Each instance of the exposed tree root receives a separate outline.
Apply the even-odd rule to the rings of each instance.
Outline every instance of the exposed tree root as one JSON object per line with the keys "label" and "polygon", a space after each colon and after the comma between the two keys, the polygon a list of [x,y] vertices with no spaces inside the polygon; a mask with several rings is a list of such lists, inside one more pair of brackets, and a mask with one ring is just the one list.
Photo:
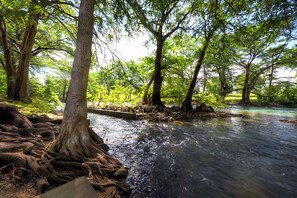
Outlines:
{"label": "exposed tree root", "polygon": [[29,180],[35,182],[38,193],[43,193],[55,187],[81,176],[86,176],[97,191],[99,197],[125,197],[130,195],[130,188],[123,182],[123,178],[113,175],[123,166],[120,162],[107,154],[108,147],[103,141],[93,130],[89,128],[89,133],[92,143],[85,148],[94,154],[84,158],[80,161],[74,161],[65,155],[48,150],[52,142],[56,137],[59,131],[59,125],[55,123],[61,123],[61,120],[52,120],[45,116],[40,117],[33,116],[29,118],[34,124],[31,123],[24,119],[26,128],[18,128],[13,125],[9,125],[8,121],[4,120],[6,124],[0,126],[0,173],[7,175],[8,180],[15,186],[24,185]]}
{"label": "exposed tree root", "polygon": [[[29,142],[24,142],[26,143],[22,143],[17,145],[11,145],[4,147],[0,148],[0,152],[13,152],[20,150],[22,150],[24,154],[29,154],[32,150],[34,146],[34,144]],[[1,153],[0,154],[1,156]]]}
{"label": "exposed tree root", "polygon": [[20,167],[26,167],[27,164],[26,159],[21,156],[21,154],[15,153],[0,153],[0,167],[5,166],[12,163],[17,166]]}
{"label": "exposed tree root", "polygon": [[20,134],[16,134],[7,132],[1,132],[0,130],[0,135],[12,137],[20,137]]}
{"label": "exposed tree root", "polygon": [[33,116],[29,116],[28,118],[31,122],[35,124],[36,123],[45,123],[49,122],[55,124],[60,124],[62,123],[62,119],[53,119],[49,118],[47,115],[36,116],[38,115],[31,115]]}

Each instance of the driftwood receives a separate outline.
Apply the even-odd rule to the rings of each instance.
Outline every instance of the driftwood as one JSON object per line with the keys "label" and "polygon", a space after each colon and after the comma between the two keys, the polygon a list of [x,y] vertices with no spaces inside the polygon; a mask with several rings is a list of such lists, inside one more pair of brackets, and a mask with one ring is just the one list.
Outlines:
{"label": "driftwood", "polygon": [[[43,193],[55,187],[81,176],[86,176],[92,184],[98,191],[99,196],[108,197],[112,194],[115,197],[122,197],[129,196],[130,192],[129,188],[123,181],[124,177],[118,177],[114,175],[118,170],[122,168],[122,164],[117,160],[108,155],[108,147],[98,135],[89,127],[89,133],[94,143],[97,144],[102,151],[96,158],[88,159],[82,162],[74,161],[61,154],[46,150],[59,133],[59,129],[62,119],[52,119],[44,115],[40,116],[33,115],[28,118],[20,113],[15,107],[0,106],[0,167],[0,173],[6,175],[12,183],[16,186],[22,185],[27,179],[35,181],[38,192]],[[5,116],[8,115],[9,119]]]}

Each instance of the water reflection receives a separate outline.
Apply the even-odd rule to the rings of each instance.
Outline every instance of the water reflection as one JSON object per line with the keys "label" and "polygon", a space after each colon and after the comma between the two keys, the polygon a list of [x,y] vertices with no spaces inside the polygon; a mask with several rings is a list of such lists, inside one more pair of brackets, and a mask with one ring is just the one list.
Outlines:
{"label": "water reflection", "polygon": [[132,197],[297,197],[297,125],[279,122],[278,119],[296,119],[297,109],[273,109],[273,113],[268,109],[255,109],[257,113],[249,109],[234,108],[230,110],[234,113],[245,113],[249,118],[235,118],[199,120],[188,122],[150,124],[139,121],[127,121],[109,117],[90,114],[91,123],[97,133],[107,141],[111,148],[110,152],[122,161],[130,170],[130,174],[127,180],[133,189]]}

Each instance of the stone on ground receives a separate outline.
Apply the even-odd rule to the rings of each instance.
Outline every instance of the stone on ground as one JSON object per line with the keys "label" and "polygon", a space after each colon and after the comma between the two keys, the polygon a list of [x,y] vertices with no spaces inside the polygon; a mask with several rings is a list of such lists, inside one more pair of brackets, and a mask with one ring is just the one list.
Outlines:
{"label": "stone on ground", "polygon": [[53,189],[43,194],[37,196],[34,198],[95,198],[97,197],[97,193],[96,192],[88,181],[85,177],[80,177],[76,179],[63,185]]}

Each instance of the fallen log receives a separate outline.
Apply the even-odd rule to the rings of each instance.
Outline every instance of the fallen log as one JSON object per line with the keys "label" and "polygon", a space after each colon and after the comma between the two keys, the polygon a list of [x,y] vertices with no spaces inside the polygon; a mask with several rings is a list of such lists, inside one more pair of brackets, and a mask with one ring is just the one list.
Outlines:
{"label": "fallen log", "polygon": [[123,112],[108,110],[96,109],[88,108],[88,112],[98,114],[111,116],[113,117],[127,119],[132,120],[136,120],[136,115],[135,113],[127,112]]}

